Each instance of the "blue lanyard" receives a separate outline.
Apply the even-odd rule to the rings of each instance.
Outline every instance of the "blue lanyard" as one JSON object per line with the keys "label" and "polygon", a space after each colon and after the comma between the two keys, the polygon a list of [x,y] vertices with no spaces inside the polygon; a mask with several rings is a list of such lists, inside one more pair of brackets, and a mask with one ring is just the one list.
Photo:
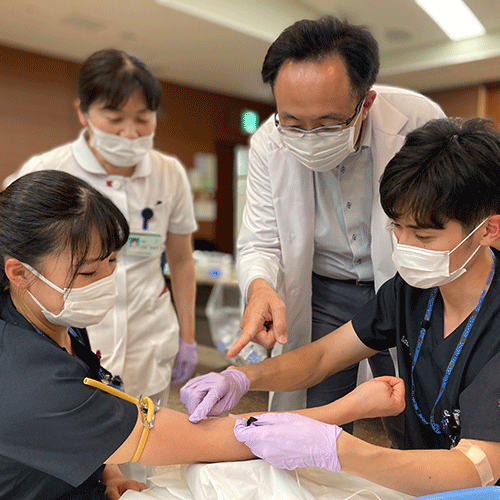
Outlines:
{"label": "blue lanyard", "polygon": [[[99,378],[102,382],[115,388],[119,390],[123,391],[123,383],[120,376],[114,376],[108,371],[102,367],[99,362]],[[70,327],[67,329],[71,336],[83,346],[86,347],[84,343],[74,330]],[[36,332],[45,337],[48,337],[41,330],[31,323]]]}
{"label": "blue lanyard", "polygon": [[445,372],[440,388],[439,393],[432,408],[429,423],[424,417],[418,406],[415,395],[414,371],[427,330],[430,324],[430,319],[438,289],[438,286],[432,289],[424,319],[422,325],[414,357],[413,358],[411,370],[411,397],[414,409],[419,419],[426,425],[430,425],[435,433],[441,434],[441,430],[438,424],[435,423],[434,415],[436,407],[443,394],[449,379],[451,373],[456,364],[458,358],[471,330],[482,304],[485,295],[494,275],[495,265],[495,257],[492,250],[491,252],[493,262],[491,270],[484,289],[481,293],[478,303],[471,315],[459,342]]}
{"label": "blue lanyard", "polygon": [[[81,345],[85,346],[85,345],[80,338],[76,333],[70,326],[68,329],[68,330],[72,337],[78,341]],[[30,323],[37,333],[44,337],[47,337],[47,335],[45,334],[38,328],[32,323]]]}

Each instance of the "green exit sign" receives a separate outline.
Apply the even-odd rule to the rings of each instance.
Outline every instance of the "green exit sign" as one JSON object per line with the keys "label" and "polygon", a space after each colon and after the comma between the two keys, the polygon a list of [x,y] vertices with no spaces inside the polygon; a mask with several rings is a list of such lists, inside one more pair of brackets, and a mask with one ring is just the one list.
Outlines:
{"label": "green exit sign", "polygon": [[240,126],[243,133],[249,134],[253,134],[257,129],[260,123],[260,118],[258,113],[254,111],[250,110],[243,110],[241,114],[240,121]]}

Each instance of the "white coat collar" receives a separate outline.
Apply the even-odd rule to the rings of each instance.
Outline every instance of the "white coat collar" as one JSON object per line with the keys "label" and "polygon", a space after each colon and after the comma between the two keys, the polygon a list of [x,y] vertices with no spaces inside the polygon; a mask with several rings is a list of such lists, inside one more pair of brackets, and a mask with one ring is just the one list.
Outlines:
{"label": "white coat collar", "polygon": [[364,148],[370,148],[372,143],[372,116],[369,111],[368,114],[364,121],[362,125],[361,131],[361,135],[359,141],[359,146],[356,150],[356,152]]}
{"label": "white coat collar", "polygon": [[377,130],[389,135],[400,135],[405,126],[407,125],[409,118],[397,108],[392,105],[384,96],[384,87],[379,87],[375,86],[373,90],[377,91],[377,96],[369,113],[372,118],[372,130]]}

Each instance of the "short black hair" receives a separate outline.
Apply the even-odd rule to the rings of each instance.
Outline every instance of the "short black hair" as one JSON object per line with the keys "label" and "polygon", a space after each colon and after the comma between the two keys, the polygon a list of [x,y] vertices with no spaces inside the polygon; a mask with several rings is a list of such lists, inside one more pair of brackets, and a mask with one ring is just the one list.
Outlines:
{"label": "short black hair", "polygon": [[490,215],[500,213],[500,135],[492,126],[490,121],[478,118],[469,120],[444,118],[431,121],[407,135],[404,145],[388,164],[381,178],[380,187],[380,195],[382,207],[390,219],[397,220],[405,216],[411,216],[418,226],[425,228],[443,229],[445,224],[451,220],[459,222],[466,231],[475,227]]}
{"label": "short black hair", "polygon": [[105,108],[117,110],[121,104],[125,102],[132,93],[137,90],[143,95],[148,109],[155,112],[160,105],[161,95],[161,88],[159,83],[145,63],[136,57],[123,51],[115,49],[105,49],[94,53],[85,60],[80,69],[78,84],[78,95],[82,112],[86,113],[93,102],[103,100]]}
{"label": "short black hair", "polygon": [[[0,195],[0,254],[3,258],[12,257],[37,269],[39,262],[43,257],[69,249],[72,256],[71,283],[86,259],[92,242],[92,235],[96,233],[102,246],[98,259],[103,259],[119,249],[126,243],[129,233],[129,226],[124,216],[113,202],[82,180],[65,172],[53,170],[46,170],[26,174],[9,185]],[[4,290],[10,286],[3,264],[0,268],[0,285]]]}
{"label": "short black hair", "polygon": [[264,61],[261,72],[264,83],[269,83],[273,89],[279,71],[283,64],[288,60],[300,61],[313,60],[319,61],[326,57],[337,55],[342,59],[345,65],[352,89],[353,97],[360,101],[375,83],[378,74],[380,63],[378,43],[368,29],[362,26],[354,25],[332,16],[325,16],[315,20],[302,20],[297,22],[285,29],[269,48]]}

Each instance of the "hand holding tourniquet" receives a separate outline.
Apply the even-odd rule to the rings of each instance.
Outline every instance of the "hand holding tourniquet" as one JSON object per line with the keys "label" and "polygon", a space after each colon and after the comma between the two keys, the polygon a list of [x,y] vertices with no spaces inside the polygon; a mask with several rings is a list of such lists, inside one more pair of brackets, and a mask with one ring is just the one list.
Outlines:
{"label": "hand holding tourniquet", "polygon": [[196,423],[208,416],[217,416],[229,411],[237,405],[241,397],[249,390],[250,382],[248,378],[239,370],[234,369],[230,370],[225,370],[220,373],[210,373],[191,380],[180,390],[180,400],[186,407],[190,415],[189,422]]}
{"label": "hand holding tourniquet", "polygon": [[181,339],[179,339],[179,350],[177,354],[176,359],[172,373],[172,384],[176,385],[186,382],[192,375],[198,362],[197,345],[195,341],[193,344],[186,343]]}
{"label": "hand holding tourniquet", "polygon": [[340,427],[323,423],[305,416],[291,413],[267,413],[269,414],[258,415],[252,424],[248,425],[245,419],[237,419],[234,429],[236,439],[249,447],[253,454],[263,459],[275,467],[281,469],[294,470],[300,467],[318,467],[337,472],[341,470],[339,459],[337,453],[337,439],[342,431]]}

